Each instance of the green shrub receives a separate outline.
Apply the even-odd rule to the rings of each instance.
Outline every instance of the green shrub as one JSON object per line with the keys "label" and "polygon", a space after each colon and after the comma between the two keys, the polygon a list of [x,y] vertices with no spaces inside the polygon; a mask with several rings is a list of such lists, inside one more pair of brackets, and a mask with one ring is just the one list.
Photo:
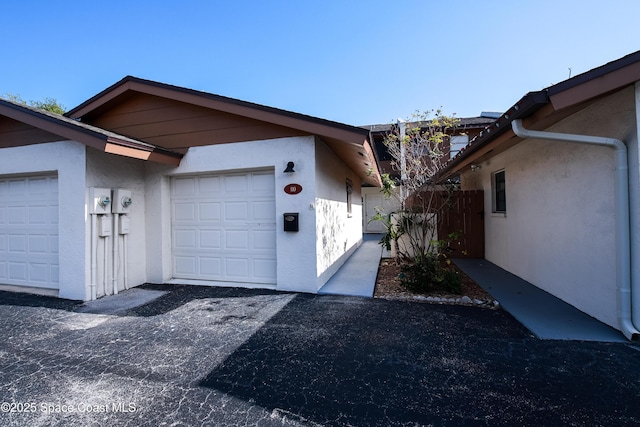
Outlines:
{"label": "green shrub", "polygon": [[435,290],[434,284],[436,280],[438,267],[436,258],[432,256],[425,256],[412,263],[403,264],[401,267],[400,282],[402,286],[413,292],[420,293],[425,293]]}
{"label": "green shrub", "polygon": [[453,293],[458,294],[462,294],[462,278],[458,272],[454,270],[445,270],[443,274],[443,279],[441,283],[443,290]]}
{"label": "green shrub", "polygon": [[405,264],[401,267],[400,281],[401,285],[410,291],[417,293],[427,293],[435,291],[444,291],[459,294],[463,291],[461,290],[462,278],[458,272],[444,267],[438,255],[434,254],[430,254],[417,258],[413,263]]}

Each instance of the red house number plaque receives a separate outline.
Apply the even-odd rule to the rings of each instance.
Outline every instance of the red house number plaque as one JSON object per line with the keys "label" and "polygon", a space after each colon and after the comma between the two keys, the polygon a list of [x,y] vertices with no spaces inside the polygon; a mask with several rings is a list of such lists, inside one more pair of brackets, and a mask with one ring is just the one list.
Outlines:
{"label": "red house number plaque", "polygon": [[293,195],[298,194],[302,191],[302,186],[299,184],[287,184],[284,188],[285,193]]}

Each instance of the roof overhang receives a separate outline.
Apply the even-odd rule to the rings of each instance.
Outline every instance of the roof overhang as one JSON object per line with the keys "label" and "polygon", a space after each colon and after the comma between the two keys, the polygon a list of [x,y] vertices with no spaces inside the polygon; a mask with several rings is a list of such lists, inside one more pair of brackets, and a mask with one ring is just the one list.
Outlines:
{"label": "roof overhang", "polygon": [[134,93],[150,95],[247,118],[294,130],[299,133],[319,136],[338,156],[366,182],[380,187],[381,180],[376,159],[369,137],[369,131],[361,128],[292,112],[208,93],[128,76],[66,113],[67,117],[78,119],[89,123],[101,114]]}
{"label": "roof overhang", "polygon": [[639,51],[585,73],[579,75],[550,87],[547,91],[551,102],[555,110],[560,110],[578,104],[582,103],[588,100],[617,90],[623,87],[634,83],[640,79],[640,51]]}
{"label": "roof overhang", "polygon": [[[42,136],[34,138],[30,143],[37,143],[70,140],[76,141],[105,152],[139,159],[174,165],[178,165],[183,155],[162,149],[152,145],[81,123],[69,118],[28,107],[9,101],[0,99],[0,115],[43,131]],[[7,147],[26,144],[22,143],[15,143],[8,138],[0,142],[0,147]]]}
{"label": "roof overhang", "polygon": [[522,119],[526,129],[543,130],[593,103],[602,97],[640,81],[640,51],[639,51],[537,92],[530,92],[499,117],[496,122],[486,128],[440,170],[436,176],[437,181],[444,181],[458,174],[473,164],[480,163],[514,146],[524,140],[515,135],[511,127],[511,122],[516,119]]}

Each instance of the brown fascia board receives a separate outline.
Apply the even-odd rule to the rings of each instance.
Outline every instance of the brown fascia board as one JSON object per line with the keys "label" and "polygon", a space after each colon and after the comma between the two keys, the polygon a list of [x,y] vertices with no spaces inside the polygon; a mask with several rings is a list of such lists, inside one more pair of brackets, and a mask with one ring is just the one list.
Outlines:
{"label": "brown fascia board", "polygon": [[368,130],[345,124],[318,118],[223,96],[148,80],[128,76],[66,113],[68,117],[81,118],[125,92],[129,90],[162,97],[238,115],[303,131],[312,134],[341,140],[359,145],[363,145],[368,136]]}
{"label": "brown fascia board", "polygon": [[371,168],[372,172],[370,176],[366,177],[365,180],[369,183],[382,187],[382,179],[380,171],[379,162],[376,151],[372,145],[367,141],[363,147],[369,159],[371,159]]}
{"label": "brown fascia board", "polygon": [[459,171],[459,166],[469,163],[482,149],[502,135],[508,132],[512,137],[511,125],[511,121],[528,117],[549,103],[549,99],[545,90],[528,93],[490,125],[485,127],[478,136],[471,140],[468,145],[459,152],[455,157],[445,164],[443,168],[439,170],[434,179],[439,182],[444,181]]}
{"label": "brown fascia board", "polygon": [[[175,164],[182,158],[181,154],[171,152],[140,141],[134,140],[105,130],[81,123],[66,117],[24,106],[5,100],[0,100],[0,114],[10,118],[59,136],[64,139],[77,141],[96,149],[107,152],[114,152],[120,147],[126,148],[126,152],[132,154],[127,156],[147,160],[153,152],[162,163]],[[111,151],[106,150],[111,146]]]}
{"label": "brown fascia board", "polygon": [[378,151],[375,147],[374,142],[373,131],[369,131],[369,133],[367,139],[369,143],[367,145],[366,149],[370,150],[374,160],[376,168],[378,169],[378,176],[379,174],[379,170],[380,160],[378,155]]}
{"label": "brown fascia board", "polygon": [[[455,129],[457,131],[463,131],[466,129],[476,129],[483,128],[495,122],[496,119],[485,118],[481,117],[466,117],[464,118],[456,117],[460,122]],[[397,123],[389,123],[387,124],[379,124],[360,126],[364,129],[368,129],[372,134],[382,134],[390,132]],[[418,123],[416,122],[407,122],[408,125]]]}
{"label": "brown fascia board", "polygon": [[[369,131],[361,128],[297,113],[217,95],[143,79],[131,76],[127,76],[121,80],[78,106],[68,111],[65,115],[79,120],[120,96],[128,91],[138,92],[225,112],[302,131],[317,136],[340,141],[364,149],[372,159],[376,160],[372,154],[374,150],[369,139]],[[374,181],[380,183],[378,167],[375,163],[372,170],[377,176]]]}
{"label": "brown fascia board", "polygon": [[616,90],[634,83],[640,80],[640,51],[638,51],[612,62],[591,70],[550,87],[547,90],[551,101],[555,109],[559,110],[588,100]]}
{"label": "brown fascia board", "polygon": [[64,116],[78,120],[82,119],[87,114],[95,110],[130,89],[129,81],[132,77],[128,76],[112,85],[75,107],[64,113]]}
{"label": "brown fascia board", "polygon": [[[554,85],[542,91],[528,93],[491,125],[487,127],[437,173],[435,179],[440,182],[445,180],[454,175],[467,165],[480,156],[489,154],[492,150],[482,149],[495,142],[505,142],[515,136],[511,129],[511,121],[515,119],[525,119],[530,117],[530,122],[526,126],[534,128],[542,125],[551,118],[552,112],[556,120],[569,114],[588,101],[634,83],[640,80],[640,50],[624,57],[601,66]],[[508,136],[500,136],[509,131]],[[536,114],[539,110],[541,114]]]}
{"label": "brown fascia board", "polygon": [[[438,180],[443,180],[455,173],[471,161],[472,157],[485,146],[493,141],[503,132],[508,129],[511,133],[511,121],[518,118],[527,118],[545,105],[550,104],[552,110],[558,112],[563,110],[568,114],[580,105],[590,100],[634,83],[640,80],[640,50],[624,57],[583,73],[552,86],[542,91],[529,93],[499,118],[494,124],[489,126],[452,160],[437,174]],[[493,133],[485,131],[494,129]],[[550,115],[552,111],[550,111],[545,115]],[[535,126],[534,122],[528,126]],[[558,117],[563,116],[559,112]]]}
{"label": "brown fascia board", "polygon": [[59,136],[63,139],[74,140],[85,144],[94,148],[102,150],[106,143],[106,138],[97,135],[86,128],[67,123],[66,121],[39,112],[4,100],[0,100],[0,114],[10,118]]}

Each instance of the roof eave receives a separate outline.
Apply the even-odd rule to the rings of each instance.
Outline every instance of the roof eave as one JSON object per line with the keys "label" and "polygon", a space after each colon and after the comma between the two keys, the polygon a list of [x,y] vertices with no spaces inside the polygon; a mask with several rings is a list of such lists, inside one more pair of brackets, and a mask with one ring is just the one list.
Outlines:
{"label": "roof eave", "polygon": [[146,160],[151,160],[154,153],[153,161],[174,165],[178,165],[183,155],[165,150],[140,141],[134,141],[124,137],[120,138],[104,134],[85,125],[77,125],[67,119],[57,118],[51,115],[12,103],[4,100],[0,100],[0,114],[10,118],[59,136],[63,139],[72,140],[105,152]]}
{"label": "roof eave", "polygon": [[[510,125],[514,119],[524,119],[532,115],[546,106],[540,113],[544,113],[531,118],[532,122],[540,120],[539,126],[553,114],[560,118],[565,114],[570,114],[572,109],[584,105],[589,101],[635,83],[640,80],[640,50],[626,56],[593,69],[572,78],[556,84],[542,91],[529,93],[500,117],[495,123],[487,128],[439,171],[437,177],[441,181],[457,173],[472,160],[472,156],[507,130],[511,137],[515,137]],[[486,129],[490,131],[495,127],[502,131],[486,133]],[[529,126],[536,126],[533,122]]]}
{"label": "roof eave", "polygon": [[[326,139],[333,140],[355,145],[365,151],[371,160],[371,164],[368,168],[370,172],[356,170],[363,180],[381,185],[381,179],[373,151],[368,141],[369,135],[368,130],[349,125],[292,112],[186,88],[166,84],[142,79],[132,76],[128,76],[66,113],[67,117],[78,119],[90,114],[109,102],[129,91],[167,98],[173,100],[229,113],[297,130]],[[361,160],[355,156],[351,163],[356,164]]]}
{"label": "roof eave", "polygon": [[364,181],[368,183],[378,187],[382,187],[382,178],[380,172],[379,166],[378,159],[371,143],[371,139],[367,138],[364,143],[363,147],[369,160],[371,165],[365,172],[363,177]]}
{"label": "roof eave", "polygon": [[[597,96],[612,92],[622,87],[635,83],[640,75],[640,54],[629,57],[625,57],[621,63],[609,64],[586,73],[576,76],[577,80],[571,79],[553,86],[548,89],[550,99],[555,109],[558,110],[580,103]],[[636,58],[637,62],[629,63],[629,58]]]}
{"label": "roof eave", "polygon": [[527,117],[534,113],[549,103],[549,98],[545,89],[544,91],[530,92],[523,97],[493,123],[485,128],[480,134],[473,139],[452,159],[441,169],[436,173],[434,180],[440,182],[459,172],[461,166],[468,163],[470,158],[488,144],[500,136],[508,132],[512,133],[510,124],[513,120]]}
{"label": "roof eave", "polygon": [[79,119],[129,90],[163,97],[246,117],[300,130],[321,136],[334,138],[357,143],[368,136],[368,130],[345,124],[271,107],[200,91],[153,81],[128,76],[64,114],[68,117]]}

